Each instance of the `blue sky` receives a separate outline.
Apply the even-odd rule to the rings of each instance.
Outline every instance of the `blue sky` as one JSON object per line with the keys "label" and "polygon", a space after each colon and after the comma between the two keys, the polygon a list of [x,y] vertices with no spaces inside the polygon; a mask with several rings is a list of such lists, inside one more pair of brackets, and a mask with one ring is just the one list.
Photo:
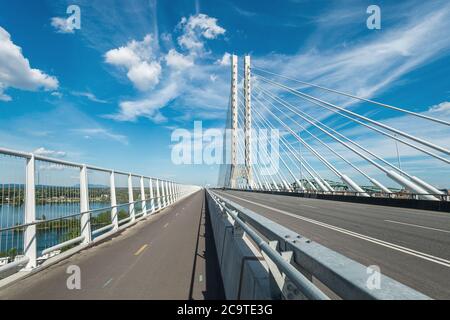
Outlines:
{"label": "blue sky", "polygon": [[[317,1],[296,0],[276,2],[268,1],[230,1],[84,0],[56,1],[0,0],[0,146],[25,151],[33,151],[70,160],[197,184],[216,183],[218,167],[201,165],[189,166],[174,166],[171,161],[171,133],[174,128],[192,129],[194,120],[202,120],[204,127],[224,127],[229,95],[229,75],[228,54],[251,54],[255,65],[302,80],[310,80],[349,92],[356,93],[411,110],[450,120],[450,3],[446,1],[376,1],[382,11],[382,30],[368,30],[366,26],[366,9],[374,1]],[[422,121],[364,105],[348,105],[353,109],[449,147],[450,131]],[[448,167],[401,147],[404,166],[416,174],[441,187],[448,186],[450,176]],[[334,124],[341,125],[349,136],[358,136],[361,141],[387,159],[392,159],[394,144],[386,145],[383,139],[340,120]],[[81,29],[70,32],[54,18],[66,18],[66,8],[72,3],[81,7]],[[305,104],[305,110],[331,123],[335,120],[327,114]],[[347,103],[334,97],[329,96],[334,102]]]}

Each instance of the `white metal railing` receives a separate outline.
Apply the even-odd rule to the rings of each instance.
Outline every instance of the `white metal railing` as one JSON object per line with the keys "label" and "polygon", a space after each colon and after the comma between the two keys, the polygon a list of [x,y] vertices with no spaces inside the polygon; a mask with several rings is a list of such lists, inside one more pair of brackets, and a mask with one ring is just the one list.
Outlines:
{"label": "white metal railing", "polygon": [[[359,263],[319,244],[311,241],[297,233],[285,227],[210,190],[206,190],[209,214],[224,215],[232,219],[234,228],[241,228],[257,247],[262,254],[270,272],[279,286],[283,296],[287,299],[299,298],[304,299],[327,299],[331,296],[335,295],[342,299],[411,300],[426,300],[431,298],[380,273],[380,280],[383,284],[382,288],[372,290],[367,284],[367,268]],[[292,286],[286,283],[286,278],[294,285]],[[313,278],[319,280],[313,282]],[[321,283],[320,287],[316,283]]]}
{"label": "white metal railing", "polygon": [[[109,235],[169,206],[199,188],[181,184],[172,181],[128,173],[46,157],[30,153],[0,148],[0,278],[5,270],[31,270],[35,268],[43,261],[69,248],[88,244]],[[121,184],[120,177],[124,177],[125,183]]]}

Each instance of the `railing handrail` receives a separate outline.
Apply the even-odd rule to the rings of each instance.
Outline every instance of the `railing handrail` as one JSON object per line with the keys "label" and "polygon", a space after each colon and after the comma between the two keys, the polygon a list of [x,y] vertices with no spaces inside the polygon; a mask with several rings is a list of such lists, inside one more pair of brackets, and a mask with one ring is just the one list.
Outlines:
{"label": "railing handrail", "polygon": [[[64,160],[55,158],[48,157],[40,155],[30,152],[26,152],[0,147],[0,154],[4,154],[17,157],[31,159],[33,156],[35,160],[51,162],[51,163],[65,165],[72,167],[81,168],[85,166],[88,169],[96,170],[111,173],[113,172],[117,174],[130,175],[136,177],[147,179],[157,180],[161,182],[170,182],[170,180],[163,179],[154,177],[127,172],[101,167],[69,161]],[[182,186],[184,184],[178,183]]]}
{"label": "railing handrail", "polygon": [[[16,255],[13,250],[10,254],[9,249],[22,250],[19,255],[27,257],[25,270],[32,270],[38,266],[38,257],[39,251],[37,247],[38,231],[38,226],[57,221],[72,221],[69,219],[76,219],[76,223],[70,227],[71,233],[66,225],[57,226],[65,235],[69,235],[68,240],[60,237],[55,241],[49,242],[40,254],[41,258],[47,253],[73,245],[78,248],[91,243],[132,225],[136,222],[169,206],[195,191],[199,188],[164,179],[155,178],[128,172],[124,172],[47,157],[30,153],[0,148],[0,155],[6,155],[5,159],[12,158],[16,161],[23,158],[24,181],[13,185],[20,185],[24,190],[20,192],[22,198],[20,203],[23,213],[23,219],[6,225],[0,228],[0,232],[14,232],[18,230],[23,232],[22,240],[13,243],[10,247],[6,246],[6,251],[8,260],[7,267],[0,269],[4,270],[13,268],[19,265],[11,261]],[[67,199],[64,193],[61,201],[52,202],[48,203],[78,203],[77,213],[73,209],[67,212],[63,212],[58,209],[51,212],[52,219],[40,219],[36,215],[37,196],[43,196],[40,190],[39,181],[35,181],[37,174],[41,169],[39,160],[53,164],[59,164],[69,169],[76,170],[80,172],[76,178],[79,184],[67,188],[79,188],[79,193],[75,192]],[[110,202],[109,206],[102,208],[90,208],[91,203],[96,202],[97,198],[91,200],[89,196],[90,190],[95,190],[96,185],[90,186],[91,170],[103,172],[109,175],[109,183],[101,188],[110,190],[109,196],[104,200]],[[110,220],[105,217],[102,221],[93,219],[93,212],[110,211]],[[128,184],[122,188],[117,186],[116,181],[118,177],[123,175],[126,179]],[[127,197],[124,203],[118,203],[118,196],[123,190],[128,189]],[[128,207],[127,215],[122,215],[118,210],[123,207]],[[58,183],[52,184],[46,184],[42,188],[56,188]],[[103,227],[103,220],[109,224]],[[100,223],[100,229],[94,228]],[[48,197],[44,192],[44,197]]]}
{"label": "railing handrail", "polygon": [[384,275],[380,275],[383,285],[383,289],[371,290],[366,286],[367,276],[367,268],[359,263],[319,244],[306,239],[297,233],[261,215],[207,189],[208,195],[230,211],[236,211],[236,216],[248,226],[254,229],[261,235],[270,240],[276,240],[280,249],[284,251],[292,251],[295,264],[319,280],[332,291],[345,299],[431,299],[425,295]]}
{"label": "railing handrail", "polygon": [[[450,201],[450,194],[417,193],[410,193],[394,192],[390,193],[371,191],[360,192],[352,191],[336,190],[332,191],[314,190],[297,190],[291,191],[286,189],[274,190],[253,189],[231,188],[225,187],[225,189],[240,191],[246,191],[269,192],[285,192],[297,194],[308,194],[333,195],[352,196],[356,196],[366,194],[370,195],[373,198],[394,198],[394,196],[408,196],[408,198],[403,198],[410,200],[417,200],[413,197],[426,196],[433,196],[441,199],[441,201],[449,201],[444,199],[448,198]],[[435,200],[426,200],[429,201],[437,201]],[[216,188],[220,190],[220,187]],[[375,196],[379,194],[381,196]],[[401,197],[397,199],[402,199]]]}

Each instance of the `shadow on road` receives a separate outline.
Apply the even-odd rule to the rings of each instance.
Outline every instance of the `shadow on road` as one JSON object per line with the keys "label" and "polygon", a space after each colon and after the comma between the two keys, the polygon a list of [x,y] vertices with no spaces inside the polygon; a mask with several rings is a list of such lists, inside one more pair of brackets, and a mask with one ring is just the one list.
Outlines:
{"label": "shadow on road", "polygon": [[225,299],[225,295],[217,254],[216,248],[214,240],[210,218],[206,211],[206,193],[203,198],[202,209],[202,213],[200,217],[198,232],[197,236],[196,253],[194,261],[189,294],[189,299],[193,301],[194,286],[196,278],[196,267],[201,260],[204,260],[205,267],[203,280],[207,289],[202,291],[203,297],[206,300],[221,300]]}

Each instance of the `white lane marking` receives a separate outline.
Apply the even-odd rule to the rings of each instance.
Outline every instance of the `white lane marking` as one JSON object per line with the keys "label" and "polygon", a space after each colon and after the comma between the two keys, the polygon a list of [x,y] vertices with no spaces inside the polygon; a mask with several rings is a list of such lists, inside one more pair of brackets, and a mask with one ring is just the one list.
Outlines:
{"label": "white lane marking", "polygon": [[432,262],[448,267],[450,267],[450,260],[438,257],[401,246],[385,241],[375,238],[367,236],[351,231],[315,220],[308,218],[282,210],[261,204],[248,200],[235,196],[228,194],[230,196],[241,200],[247,202],[263,207],[267,209],[272,210],[291,217],[309,222],[332,230],[352,236],[370,242],[398,251]]}
{"label": "white lane marking", "polygon": [[203,276],[201,273],[199,276],[199,282],[202,282],[203,280]]}
{"label": "white lane marking", "polygon": [[104,288],[110,284],[113,280],[113,278],[111,278],[103,285],[103,289]]}
{"label": "white lane marking", "polygon": [[384,220],[384,221],[392,223],[400,224],[404,225],[411,226],[419,228],[427,229],[441,232],[450,233],[450,231],[449,230],[445,230],[436,228],[429,227],[413,224],[396,221],[390,220]]}
{"label": "white lane marking", "polygon": [[170,224],[168,223],[167,222],[164,226],[164,228],[168,228],[166,227]]}

